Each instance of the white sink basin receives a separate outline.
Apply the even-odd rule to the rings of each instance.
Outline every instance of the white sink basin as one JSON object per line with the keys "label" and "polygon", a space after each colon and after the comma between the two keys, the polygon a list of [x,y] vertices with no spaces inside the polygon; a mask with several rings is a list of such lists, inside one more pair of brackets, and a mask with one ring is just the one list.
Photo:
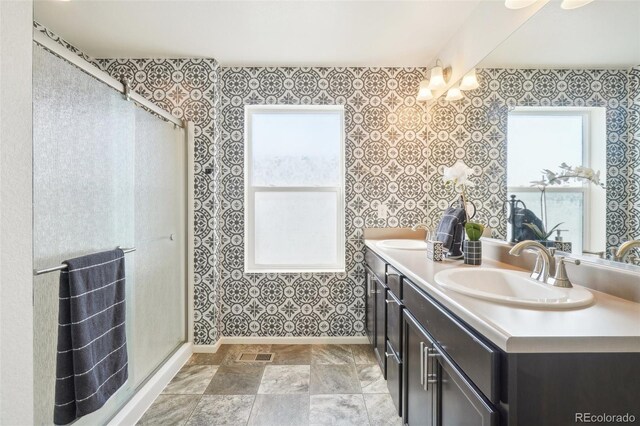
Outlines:
{"label": "white sink basin", "polygon": [[447,289],[473,297],[506,304],[541,308],[560,309],[575,308],[589,305],[593,299],[593,294],[584,287],[560,288],[531,279],[529,273],[491,268],[459,268],[442,271],[436,274],[434,278],[437,284]]}
{"label": "white sink basin", "polygon": [[426,242],[420,240],[402,239],[392,239],[388,240],[383,240],[378,242],[377,245],[382,248],[389,249],[414,250],[426,250],[427,246]]}

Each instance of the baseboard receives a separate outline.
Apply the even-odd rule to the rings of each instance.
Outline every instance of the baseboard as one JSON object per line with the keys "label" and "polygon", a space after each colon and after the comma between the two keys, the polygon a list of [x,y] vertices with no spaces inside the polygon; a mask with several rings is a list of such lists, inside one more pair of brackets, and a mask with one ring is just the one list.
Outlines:
{"label": "baseboard", "polygon": [[223,338],[219,338],[217,342],[215,344],[211,345],[193,345],[193,353],[216,353],[220,346],[223,342],[222,341]]}
{"label": "baseboard", "polygon": [[346,336],[334,337],[330,336],[308,337],[285,337],[237,336],[231,337],[223,336],[213,345],[194,345],[193,350],[194,353],[216,353],[221,344],[369,344],[367,336]]}
{"label": "baseboard", "polygon": [[193,345],[185,342],[143,386],[112,419],[108,422],[108,426],[128,426],[136,424],[158,396],[175,375],[182,367],[190,357],[193,352]]}

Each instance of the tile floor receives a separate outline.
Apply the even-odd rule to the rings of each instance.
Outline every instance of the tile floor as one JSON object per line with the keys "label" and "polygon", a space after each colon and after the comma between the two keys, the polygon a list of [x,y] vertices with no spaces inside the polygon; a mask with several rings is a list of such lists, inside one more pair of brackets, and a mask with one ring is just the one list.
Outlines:
{"label": "tile floor", "polygon": [[[380,370],[369,345],[222,345],[216,354],[194,354],[168,385],[141,419],[138,425],[271,425],[275,426],[328,425],[401,425]],[[269,352],[275,354],[272,362],[236,362],[239,352]]]}

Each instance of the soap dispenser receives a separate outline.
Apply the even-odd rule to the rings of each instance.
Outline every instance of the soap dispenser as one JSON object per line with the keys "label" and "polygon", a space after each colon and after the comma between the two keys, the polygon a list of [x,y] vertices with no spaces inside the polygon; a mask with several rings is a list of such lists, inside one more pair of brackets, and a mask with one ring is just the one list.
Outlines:
{"label": "soap dispenser", "polygon": [[556,229],[556,235],[554,243],[554,247],[559,251],[570,253],[572,252],[572,243],[570,242],[565,242],[561,234],[562,232],[566,232],[569,230],[560,229]]}

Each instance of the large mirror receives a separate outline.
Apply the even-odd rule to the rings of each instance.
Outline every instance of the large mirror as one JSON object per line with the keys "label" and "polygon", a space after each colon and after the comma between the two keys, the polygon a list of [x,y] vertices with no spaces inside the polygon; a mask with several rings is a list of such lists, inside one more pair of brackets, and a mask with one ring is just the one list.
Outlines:
{"label": "large mirror", "polygon": [[504,211],[492,217],[495,236],[512,242],[524,239],[537,239],[561,250],[640,265],[640,251],[631,247],[618,257],[620,247],[624,242],[640,239],[640,2],[596,0],[581,8],[564,11],[556,1],[550,2],[478,65],[477,70],[483,98],[487,100],[497,132],[503,132],[506,154],[500,156],[506,171],[505,193],[499,195],[508,199]]}

